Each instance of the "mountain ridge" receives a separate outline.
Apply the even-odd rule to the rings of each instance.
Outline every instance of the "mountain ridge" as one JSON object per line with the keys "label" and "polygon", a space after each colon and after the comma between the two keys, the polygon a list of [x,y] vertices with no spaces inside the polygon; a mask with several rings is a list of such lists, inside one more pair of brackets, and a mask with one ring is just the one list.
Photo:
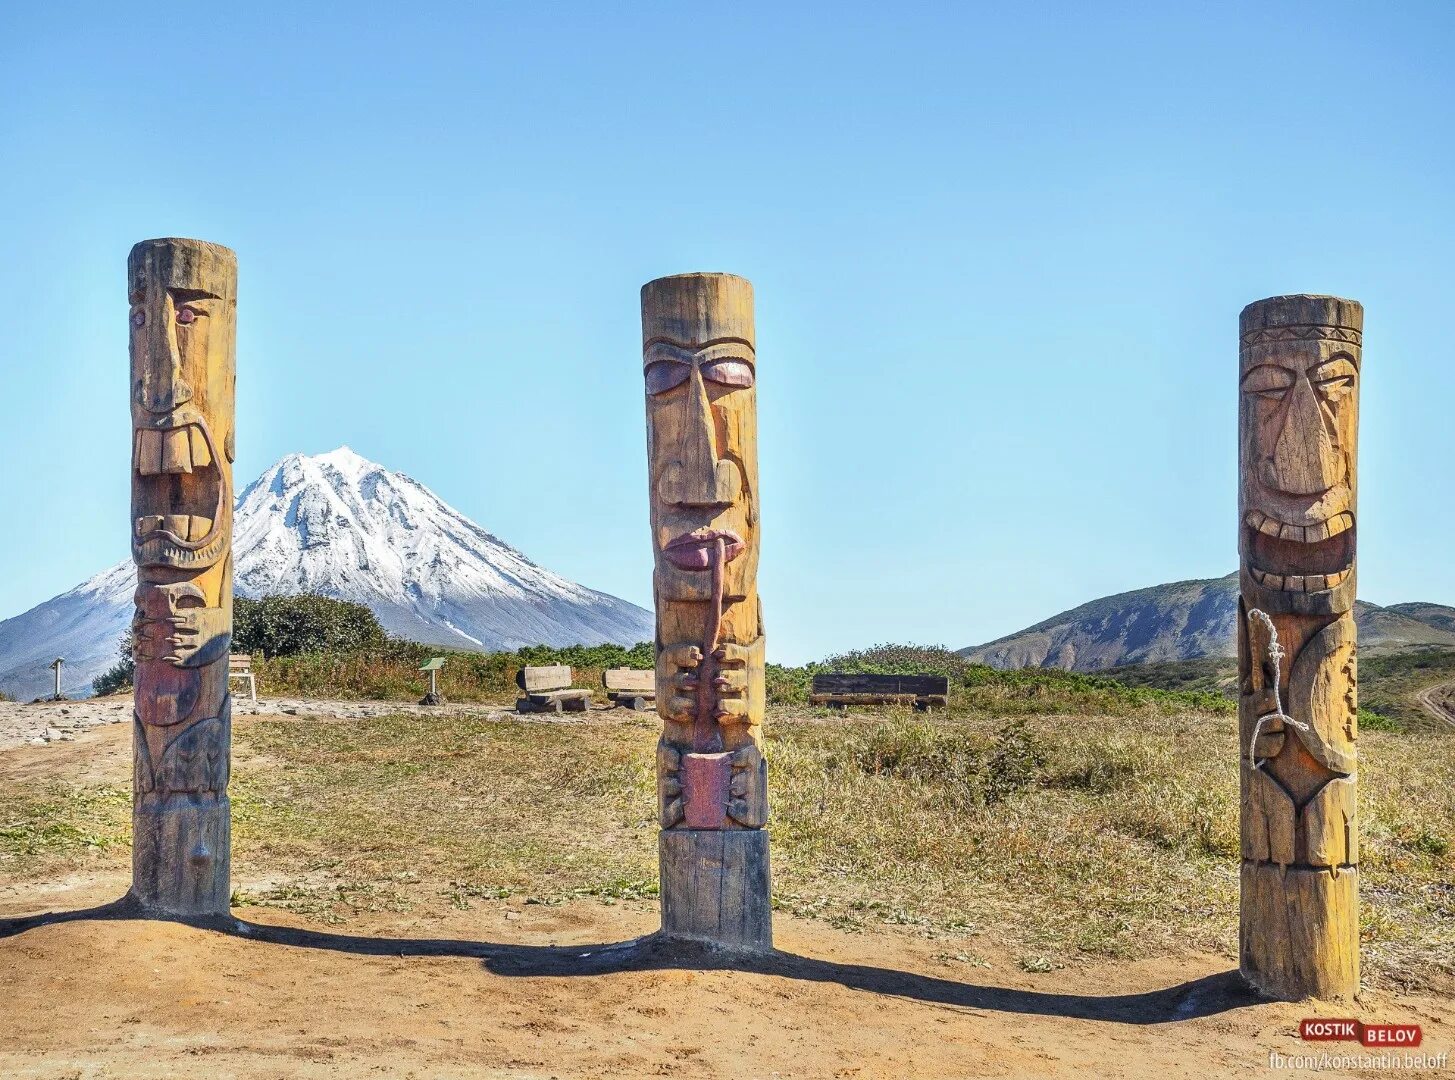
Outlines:
{"label": "mountain ridge", "polygon": [[[1235,628],[1239,579],[1236,572],[1223,577],[1172,582],[1097,598],[995,640],[956,651],[965,658],[999,668],[1053,667],[1086,672],[1133,664],[1154,663],[1236,655]],[[1375,652],[1419,646],[1455,646],[1455,608],[1426,602],[1412,602],[1384,607],[1357,600],[1354,611],[1362,650]]]}
{"label": "mountain ridge", "polygon": [[[237,595],[245,597],[310,592],[366,604],[389,633],[433,645],[474,651],[503,650],[534,644],[631,644],[653,638],[653,614],[617,597],[581,586],[539,565],[444,502],[422,483],[368,460],[345,446],[321,455],[287,454],[240,491],[234,516],[234,580]],[[19,698],[49,692],[52,676],[46,667],[57,654],[67,658],[63,690],[72,695],[88,691],[90,680],[115,662],[117,644],[131,620],[135,567],[129,559],[106,569],[72,589],[0,624],[0,690]]]}

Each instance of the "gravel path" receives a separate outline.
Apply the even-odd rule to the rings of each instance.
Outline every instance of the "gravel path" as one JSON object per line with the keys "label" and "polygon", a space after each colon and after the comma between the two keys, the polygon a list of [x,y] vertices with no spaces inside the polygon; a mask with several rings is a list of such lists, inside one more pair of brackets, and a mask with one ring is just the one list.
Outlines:
{"label": "gravel path", "polygon": [[[21,745],[36,745],[73,740],[80,734],[98,726],[129,722],[133,704],[129,695],[73,701],[28,703],[0,702],[0,750]],[[261,699],[257,704],[244,698],[233,697],[233,716],[262,715],[326,716],[336,718],[364,718],[404,714],[425,716],[468,715],[494,720],[509,719],[548,720],[545,716],[520,717],[507,707],[477,704],[448,705],[427,707],[404,702],[279,699]],[[550,716],[548,722],[572,722],[564,717]]]}

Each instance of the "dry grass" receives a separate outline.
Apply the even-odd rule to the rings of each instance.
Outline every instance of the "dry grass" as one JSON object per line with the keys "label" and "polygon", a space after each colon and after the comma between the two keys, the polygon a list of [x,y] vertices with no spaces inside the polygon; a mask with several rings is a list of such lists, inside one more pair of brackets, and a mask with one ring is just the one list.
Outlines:
{"label": "dry grass", "polygon": [[[1237,775],[1233,715],[1149,706],[1116,715],[1005,715],[966,711],[927,719],[902,712],[843,720],[804,708],[774,708],[769,719],[776,901],[780,908],[864,931],[890,923],[953,939],[950,949],[974,962],[978,937],[1010,947],[1029,970],[1048,970],[1089,955],[1134,958],[1192,947],[1234,954],[1237,898]],[[238,903],[281,905],[335,921],[370,907],[425,911],[503,897],[545,904],[586,894],[611,902],[655,893],[655,826],[651,771],[656,718],[595,713],[588,724],[501,723],[458,717],[329,722],[284,717],[239,722],[236,732],[235,857],[239,881],[269,881],[237,896]],[[1455,988],[1455,739],[1371,731],[1362,741],[1363,916],[1366,976],[1377,983]],[[18,782],[0,788],[0,880],[33,880],[97,860],[125,860],[125,790]]]}

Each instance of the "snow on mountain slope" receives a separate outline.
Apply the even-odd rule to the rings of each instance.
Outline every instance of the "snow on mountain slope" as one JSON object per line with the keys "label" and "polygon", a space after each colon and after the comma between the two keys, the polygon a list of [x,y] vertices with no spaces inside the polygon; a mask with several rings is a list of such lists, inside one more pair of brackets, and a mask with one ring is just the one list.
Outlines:
{"label": "snow on mountain slope", "polygon": [[[341,448],[319,456],[287,455],[239,494],[234,537],[235,587],[241,597],[310,592],[367,604],[390,634],[459,649],[511,649],[530,644],[629,644],[653,638],[652,613],[615,597],[582,587],[536,564],[443,502],[423,485]],[[130,619],[135,570],[129,560],[107,570],[82,585],[0,624],[0,691],[25,699],[48,691],[52,676],[45,666],[59,654],[67,657],[64,686],[72,693],[85,693],[94,677],[115,661],[116,644]]]}

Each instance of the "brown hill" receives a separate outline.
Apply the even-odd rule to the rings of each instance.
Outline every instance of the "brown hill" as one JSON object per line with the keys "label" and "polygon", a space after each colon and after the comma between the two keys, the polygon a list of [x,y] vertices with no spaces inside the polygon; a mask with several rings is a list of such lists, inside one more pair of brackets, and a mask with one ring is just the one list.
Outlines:
{"label": "brown hill", "polygon": [[[968,659],[1000,668],[1052,667],[1081,671],[1096,671],[1124,665],[1234,656],[1238,584],[1236,573],[1214,579],[1200,579],[1164,584],[1101,598],[1059,614],[1016,633],[959,652]],[[1421,601],[1385,607],[1359,601],[1355,610],[1362,653],[1380,653],[1414,647],[1455,646],[1455,608]]]}

